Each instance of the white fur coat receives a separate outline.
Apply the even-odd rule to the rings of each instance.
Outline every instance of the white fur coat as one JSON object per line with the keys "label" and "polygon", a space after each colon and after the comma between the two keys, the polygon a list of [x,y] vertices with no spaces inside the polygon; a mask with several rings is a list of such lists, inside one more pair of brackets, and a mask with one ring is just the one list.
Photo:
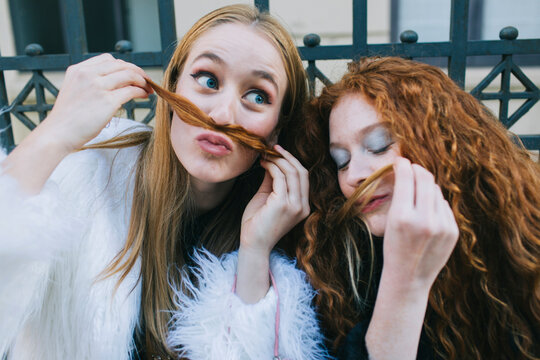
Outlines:
{"label": "white fur coat", "polygon": [[[113,298],[113,291],[117,278],[95,281],[100,273],[123,246],[127,233],[131,204],[133,169],[138,153],[137,147],[120,150],[92,150],[71,154],[59,165],[39,195],[27,196],[21,192],[14,180],[0,172],[0,357],[9,353],[8,359],[128,359],[133,347],[133,333],[138,320],[140,296],[139,265],[122,283]],[[188,284],[192,291],[192,298],[178,292],[177,299],[178,310],[173,315],[168,343],[191,359],[271,359],[273,355],[276,297],[273,288],[258,304],[246,305],[231,292],[236,266],[236,253],[219,259],[205,252],[197,255],[199,287]],[[310,305],[313,292],[307,284],[303,273],[295,269],[294,264],[276,255],[272,255],[271,266],[279,290],[281,315],[279,351],[283,359],[321,359],[326,356],[313,310]],[[140,125],[127,120],[114,119],[95,141],[107,139],[131,127]]]}

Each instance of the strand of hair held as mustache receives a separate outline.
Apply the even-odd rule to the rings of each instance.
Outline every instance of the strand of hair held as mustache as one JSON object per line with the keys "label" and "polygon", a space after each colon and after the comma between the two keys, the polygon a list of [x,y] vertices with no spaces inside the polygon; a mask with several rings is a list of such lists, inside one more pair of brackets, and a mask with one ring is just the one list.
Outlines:
{"label": "strand of hair held as mustache", "polygon": [[282,157],[282,155],[267,144],[264,138],[253,133],[236,124],[228,124],[222,125],[217,123],[194,104],[186,98],[180,95],[167,90],[163,88],[151,80],[146,78],[147,83],[152,87],[158,96],[168,103],[180,118],[183,121],[190,125],[196,126],[222,133],[229,137],[234,141],[242,145],[254,150],[262,155],[267,156]]}
{"label": "strand of hair held as mustache", "polygon": [[[361,184],[347,200],[335,215],[336,224],[342,223],[346,218],[351,217],[361,216],[363,210],[370,201],[375,191],[384,177],[393,171],[393,165],[389,164],[379,169],[368,177]],[[360,198],[361,200],[360,204],[357,203]]]}

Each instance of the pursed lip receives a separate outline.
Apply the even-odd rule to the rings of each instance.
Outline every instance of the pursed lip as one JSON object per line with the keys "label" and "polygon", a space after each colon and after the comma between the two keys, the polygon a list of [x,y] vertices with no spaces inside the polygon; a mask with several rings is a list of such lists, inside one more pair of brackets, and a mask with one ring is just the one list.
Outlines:
{"label": "pursed lip", "polygon": [[220,156],[226,155],[232,152],[233,148],[232,142],[226,137],[222,135],[216,133],[210,132],[206,132],[196,137],[195,141],[196,140],[203,151],[207,152],[213,155]]}
{"label": "pursed lip", "polygon": [[[371,199],[361,211],[363,212],[361,213],[367,213],[373,211],[391,199],[391,195],[387,193],[387,194],[376,195],[371,198]],[[359,202],[359,204],[363,202],[362,198]]]}

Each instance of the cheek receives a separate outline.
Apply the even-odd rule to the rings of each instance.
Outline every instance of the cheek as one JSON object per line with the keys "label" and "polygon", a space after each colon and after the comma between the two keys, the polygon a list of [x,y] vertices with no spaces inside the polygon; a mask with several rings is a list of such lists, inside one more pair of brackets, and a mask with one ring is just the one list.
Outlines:
{"label": "cheek", "polygon": [[352,190],[347,185],[345,179],[345,174],[340,172],[339,174],[338,172],[338,183],[341,191],[344,196],[348,199],[352,194]]}
{"label": "cheek", "polygon": [[183,142],[182,140],[186,132],[186,130],[187,124],[180,120],[176,114],[173,114],[170,133],[172,145],[175,148],[182,144]]}
{"label": "cheek", "polygon": [[239,124],[247,130],[268,140],[273,134],[278,122],[278,113],[274,111],[266,113],[250,114],[249,113],[245,114],[243,118],[247,120]]}

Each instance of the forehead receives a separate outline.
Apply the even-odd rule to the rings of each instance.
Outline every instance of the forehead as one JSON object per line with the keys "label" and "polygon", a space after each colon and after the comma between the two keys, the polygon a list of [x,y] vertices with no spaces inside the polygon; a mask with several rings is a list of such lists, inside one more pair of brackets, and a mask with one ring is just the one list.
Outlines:
{"label": "forehead", "polygon": [[204,33],[194,42],[187,60],[188,64],[193,61],[201,54],[210,52],[216,55],[224,61],[224,65],[235,71],[243,72],[264,71],[269,73],[276,77],[278,81],[278,85],[286,86],[286,74],[282,58],[279,51],[265,34],[254,26],[236,23],[228,23],[215,26]]}
{"label": "forehead", "polygon": [[341,97],[332,108],[329,119],[329,132],[331,142],[341,142],[347,140],[350,136],[354,137],[364,129],[375,124],[379,123],[379,116],[370,100],[363,95],[358,93],[349,93]]}

